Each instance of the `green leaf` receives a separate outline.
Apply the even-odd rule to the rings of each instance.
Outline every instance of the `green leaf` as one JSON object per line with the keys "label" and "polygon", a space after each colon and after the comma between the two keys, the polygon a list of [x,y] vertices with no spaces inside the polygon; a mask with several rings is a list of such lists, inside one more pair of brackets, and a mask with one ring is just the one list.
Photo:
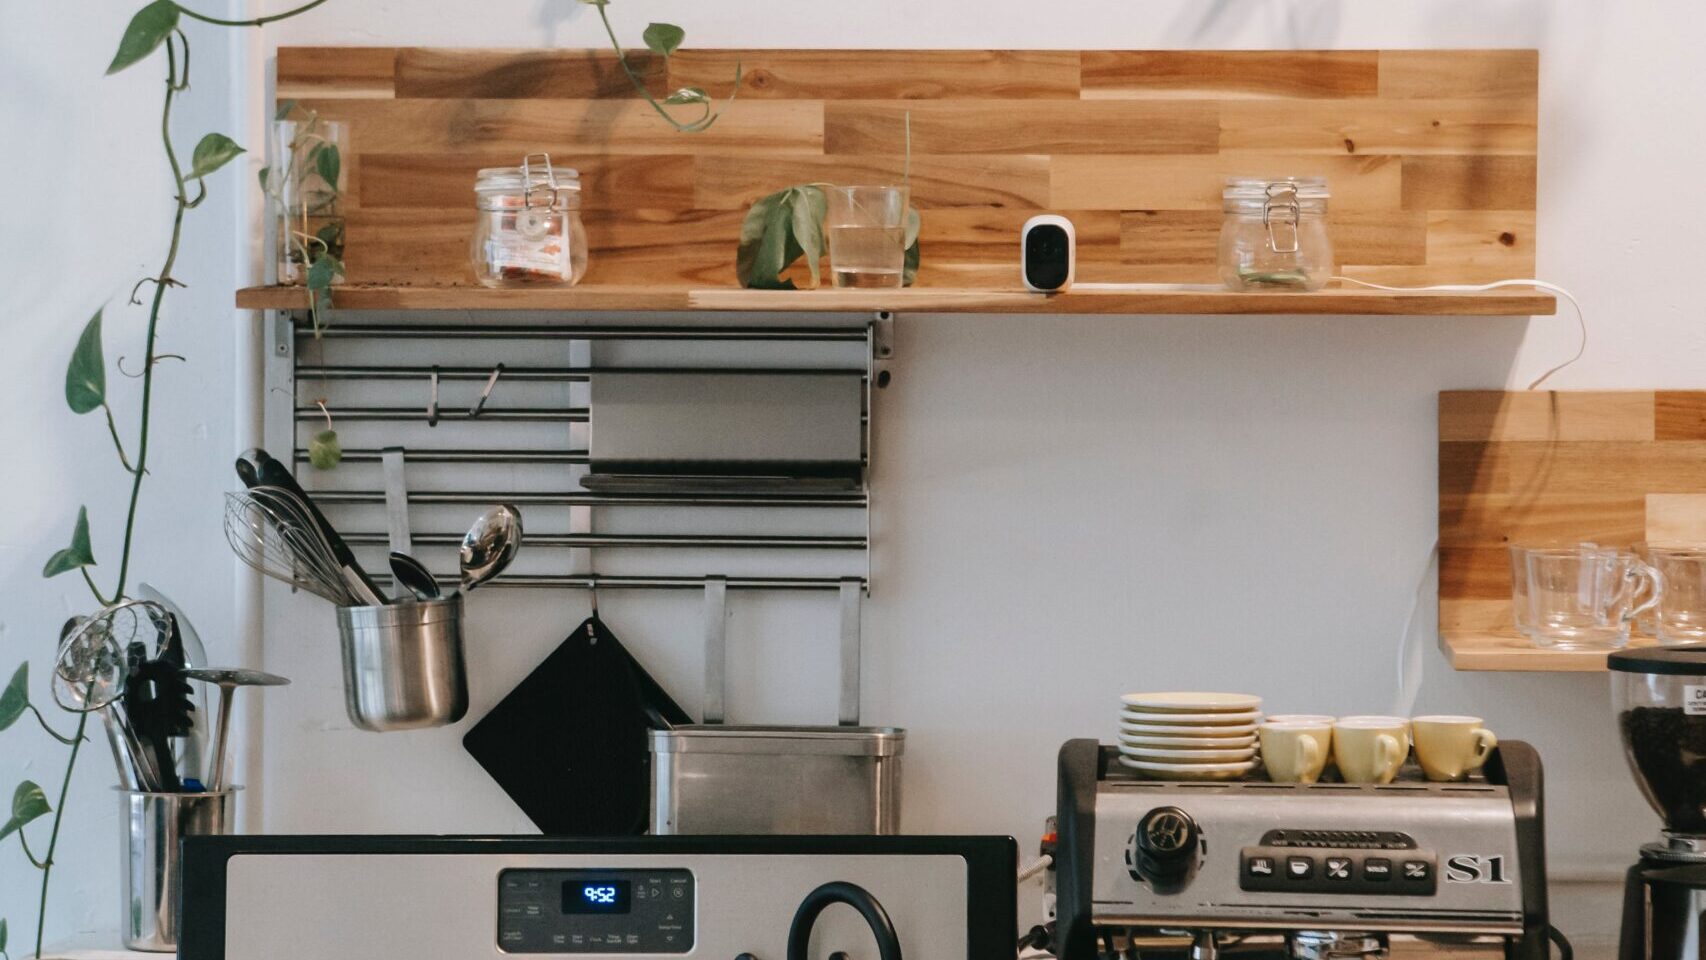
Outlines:
{"label": "green leaf", "polygon": [[261,189],[266,193],[269,189],[269,179],[271,171],[271,167],[263,167],[258,172],[258,178]]}
{"label": "green leaf", "polygon": [[287,120],[298,105],[298,101],[294,99],[287,99],[279,103],[275,112],[275,120],[280,121]]}
{"label": "green leaf", "polygon": [[685,36],[684,29],[674,24],[654,22],[648,25],[643,34],[644,43],[653,52],[667,58],[681,45]]}
{"label": "green leaf", "polygon": [[95,564],[90,539],[86,506],[82,506],[79,511],[70,546],[55,552],[43,568],[43,578],[50,578],[75,569]]}
{"label": "green leaf", "polygon": [[144,7],[132,18],[122,38],[118,49],[106,72],[109,75],[119,72],[145,58],[161,45],[178,25],[180,9],[173,0],[156,0]]}
{"label": "green leaf", "polygon": [[775,285],[781,266],[779,262],[774,264],[760,264],[758,259],[772,213],[782,205],[790,193],[785,190],[758,199],[751,206],[743,221],[737,253],[737,278],[744,288],[762,288]]}
{"label": "green leaf", "polygon": [[315,156],[315,164],[316,170],[329,188],[334,192],[339,189],[339,180],[341,165],[341,159],[339,151],[336,145],[328,142],[321,145]]}
{"label": "green leaf", "polygon": [[310,463],[318,470],[330,470],[335,468],[341,461],[343,455],[338,435],[335,430],[324,430],[316,434],[309,446]]}
{"label": "green leaf", "polygon": [[0,918],[0,954],[6,950],[8,939],[8,931],[7,922],[4,918]]}
{"label": "green leaf", "polygon": [[66,399],[71,410],[78,414],[85,414],[101,407],[105,400],[105,377],[101,338],[102,312],[98,310],[85,327],[74,350],[66,375]]}
{"label": "green leaf", "polygon": [[903,286],[910,286],[915,282],[921,257],[919,242],[919,233],[921,225],[920,215],[916,209],[909,208],[907,219],[905,259],[903,269]]}
{"label": "green leaf", "polygon": [[211,133],[203,137],[193,150],[192,163],[188,176],[192,179],[205,177],[222,167],[236,157],[246,151],[226,135]]}
{"label": "green leaf", "polygon": [[7,729],[21,717],[29,705],[27,688],[28,680],[28,662],[25,661],[18,667],[4,691],[0,693],[0,731]]}
{"label": "green leaf", "polygon": [[324,256],[318,256],[312,262],[307,273],[306,284],[311,290],[324,290],[331,286],[335,272],[334,259]]}
{"label": "green leaf", "polygon": [[707,92],[701,88],[693,87],[679,89],[667,97],[664,102],[671,105],[679,105],[697,103],[710,103],[710,98]]}
{"label": "green leaf", "polygon": [[36,783],[26,780],[19,784],[14,793],[11,816],[0,828],[0,839],[3,839],[30,822],[50,812],[51,808],[42,790]]}
{"label": "green leaf", "polygon": [[825,251],[824,220],[827,214],[827,199],[821,188],[809,185],[795,188],[791,214],[792,236],[801,249],[809,270],[812,288],[820,284],[820,263]]}

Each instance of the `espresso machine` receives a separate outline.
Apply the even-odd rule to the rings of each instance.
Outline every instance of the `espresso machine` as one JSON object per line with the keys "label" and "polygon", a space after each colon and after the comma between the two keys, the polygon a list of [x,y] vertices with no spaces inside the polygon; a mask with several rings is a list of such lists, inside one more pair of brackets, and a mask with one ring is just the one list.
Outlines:
{"label": "espresso machine", "polygon": [[1428,783],[1412,767],[1391,784],[1231,782],[1183,782],[1141,779],[1118,763],[1117,750],[1093,740],[1071,740],[1059,752],[1054,885],[1056,927],[1051,940],[1059,960],[1079,960],[1167,953],[1196,960],[1264,957],[1292,960],[1387,960],[1393,934],[1452,944],[1454,955],[1481,950],[1504,960],[1547,960],[1549,930],[1545,874],[1541,763],[1527,743],[1504,740],[1490,756],[1481,775],[1459,783]]}
{"label": "espresso machine", "polygon": [[1702,915],[1706,910],[1706,644],[1624,650],[1609,655],[1613,704],[1626,756],[1639,788],[1664,823],[1660,839],[1641,847],[1640,860],[1627,872],[1620,940],[1620,960],[1698,960],[1706,946],[1702,933]]}

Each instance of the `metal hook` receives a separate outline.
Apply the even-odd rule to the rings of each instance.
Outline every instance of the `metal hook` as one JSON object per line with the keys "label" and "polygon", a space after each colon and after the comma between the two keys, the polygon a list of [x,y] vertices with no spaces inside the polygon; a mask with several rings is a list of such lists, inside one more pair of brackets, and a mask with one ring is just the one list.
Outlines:
{"label": "metal hook", "polygon": [[503,363],[498,363],[494,368],[481,393],[475,404],[471,409],[469,415],[470,419],[478,417],[483,410],[499,378],[505,368]]}
{"label": "metal hook", "polygon": [[590,602],[590,612],[592,618],[597,619],[599,615],[599,611],[596,575],[588,575],[588,586]]}
{"label": "metal hook", "polygon": [[434,365],[431,372],[429,404],[427,410],[427,423],[429,427],[436,427],[439,417],[439,367]]}

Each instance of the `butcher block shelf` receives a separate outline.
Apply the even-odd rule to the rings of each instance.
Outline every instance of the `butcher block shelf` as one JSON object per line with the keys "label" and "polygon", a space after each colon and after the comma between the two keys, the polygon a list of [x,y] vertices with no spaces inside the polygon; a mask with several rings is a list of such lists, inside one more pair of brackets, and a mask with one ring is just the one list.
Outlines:
{"label": "butcher block shelf", "polygon": [[[522,288],[353,286],[334,288],[334,306],[342,310],[447,310],[777,312],[846,312],[1098,314],[1139,315],[1186,314],[1269,314],[1519,316],[1552,315],[1557,307],[1553,296],[1528,288],[1506,288],[1483,293],[1435,292],[1394,293],[1332,288],[1313,293],[1285,292],[1240,293],[1217,290],[1093,291],[1040,294],[1021,291],[936,289],[767,291],[736,288],[686,288],[586,285],[564,289]],[[237,292],[238,308],[294,310],[307,308],[306,292],[300,287],[254,287]]]}
{"label": "butcher block shelf", "polygon": [[[1706,391],[1531,392],[1456,391],[1439,394],[1439,617],[1442,647],[1456,669],[1499,671],[1604,671],[1606,654],[1538,649],[1516,633],[1512,620],[1508,548],[1511,543],[1587,541],[1626,549],[1639,542],[1706,542]],[[1635,645],[1655,642],[1637,635]]]}
{"label": "butcher block shelf", "polygon": [[[655,93],[698,86],[717,99],[722,116],[702,134],[676,133],[638,97],[610,51],[285,47],[277,52],[277,96],[351,128],[344,205],[349,291],[338,294],[344,306],[440,303],[454,309],[520,304],[547,309],[901,309],[994,312],[1496,314],[1552,313],[1552,299],[1524,291],[1483,295],[1346,292],[1253,298],[1223,292],[1074,294],[1047,300],[1018,292],[1018,238],[1022,223],[1041,210],[1067,215],[1076,226],[1078,282],[1215,283],[1222,189],[1228,176],[1325,176],[1332,193],[1329,222],[1341,275],[1393,286],[1478,283],[1534,275],[1539,55],[1535,50],[1129,51],[1023,50],[682,50],[665,59],[637,51],[632,62]],[[918,289],[897,294],[747,293],[731,289],[742,221],[753,200],[797,183],[899,183],[905,170],[921,221]],[[584,285],[570,292],[489,293],[446,288],[473,284],[468,262],[476,171],[542,152],[579,173],[591,264]],[[745,77],[737,99],[728,102],[737,61]]]}

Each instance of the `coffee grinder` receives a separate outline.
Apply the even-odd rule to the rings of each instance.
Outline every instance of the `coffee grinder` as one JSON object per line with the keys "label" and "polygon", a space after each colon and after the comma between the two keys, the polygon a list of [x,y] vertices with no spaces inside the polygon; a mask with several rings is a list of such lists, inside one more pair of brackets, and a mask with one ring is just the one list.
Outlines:
{"label": "coffee grinder", "polygon": [[1699,960],[1704,946],[1702,916],[1706,911],[1706,644],[1622,650],[1609,655],[1613,705],[1629,765],[1644,796],[1663,820],[1661,839],[1642,847],[1640,860],[1627,873],[1618,960]]}

